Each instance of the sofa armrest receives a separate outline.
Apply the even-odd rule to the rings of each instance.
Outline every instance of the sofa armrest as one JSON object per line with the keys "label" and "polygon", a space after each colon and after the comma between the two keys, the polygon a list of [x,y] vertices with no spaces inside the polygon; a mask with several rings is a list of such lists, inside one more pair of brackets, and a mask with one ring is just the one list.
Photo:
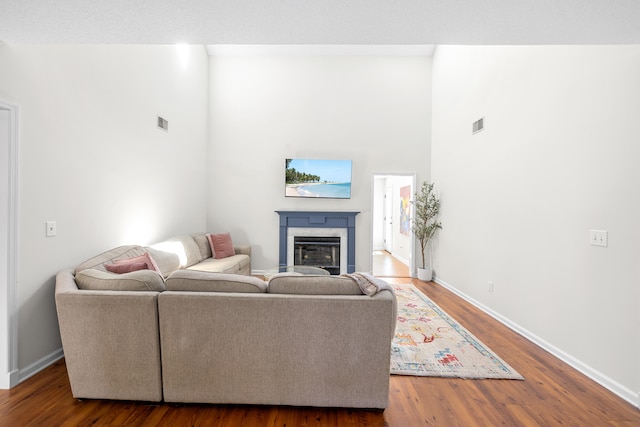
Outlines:
{"label": "sofa armrest", "polygon": [[102,291],[78,289],[72,270],[63,270],[56,275],[55,301],[64,353],[73,396],[79,398],[155,401],[162,401],[162,391],[157,303],[158,292],[140,291]]}

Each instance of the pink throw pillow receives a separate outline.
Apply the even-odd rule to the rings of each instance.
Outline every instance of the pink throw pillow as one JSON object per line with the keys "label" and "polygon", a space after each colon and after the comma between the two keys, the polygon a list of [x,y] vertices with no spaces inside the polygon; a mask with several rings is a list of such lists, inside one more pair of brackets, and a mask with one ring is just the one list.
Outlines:
{"label": "pink throw pillow", "polygon": [[231,233],[225,233],[221,234],[209,234],[207,235],[214,259],[220,259],[228,257],[235,255],[235,252],[230,234]]}
{"label": "pink throw pillow", "polygon": [[149,254],[145,252],[143,255],[136,257],[126,259],[114,260],[114,264],[124,264],[139,263],[143,263],[146,265],[147,269],[152,270],[157,272],[161,272],[154,260],[153,260]]}
{"label": "pink throw pillow", "polygon": [[144,270],[148,268],[146,263],[138,262],[133,263],[106,264],[105,263],[105,268],[110,272],[118,274],[122,274],[140,270]]}

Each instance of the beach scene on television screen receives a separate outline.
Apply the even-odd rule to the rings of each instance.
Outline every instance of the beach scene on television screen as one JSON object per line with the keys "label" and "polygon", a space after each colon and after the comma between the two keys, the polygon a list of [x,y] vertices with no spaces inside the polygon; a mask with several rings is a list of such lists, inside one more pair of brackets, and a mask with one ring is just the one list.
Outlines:
{"label": "beach scene on television screen", "polygon": [[285,177],[286,197],[325,198],[343,198],[347,199],[351,197],[351,160],[328,160],[306,159],[286,159],[285,168]]}

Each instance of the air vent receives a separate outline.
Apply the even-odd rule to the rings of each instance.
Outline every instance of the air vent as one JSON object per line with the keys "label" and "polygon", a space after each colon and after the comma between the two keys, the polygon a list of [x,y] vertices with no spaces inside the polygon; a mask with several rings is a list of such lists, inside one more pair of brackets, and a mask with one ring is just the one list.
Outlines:
{"label": "air vent", "polygon": [[484,128],[484,117],[479,119],[473,123],[472,132],[472,134],[475,134],[483,130]]}
{"label": "air vent", "polygon": [[159,116],[157,118],[157,124],[158,128],[168,131],[168,121],[165,119]]}

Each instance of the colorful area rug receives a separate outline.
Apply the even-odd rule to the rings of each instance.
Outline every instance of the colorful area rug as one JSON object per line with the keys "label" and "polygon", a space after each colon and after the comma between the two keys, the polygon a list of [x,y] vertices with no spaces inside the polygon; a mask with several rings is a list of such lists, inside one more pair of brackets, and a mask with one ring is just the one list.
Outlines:
{"label": "colorful area rug", "polygon": [[524,379],[524,378],[414,286],[410,284],[393,285],[397,296],[398,312],[396,331],[392,344],[391,363],[391,374],[402,375],[452,377],[475,379]]}

